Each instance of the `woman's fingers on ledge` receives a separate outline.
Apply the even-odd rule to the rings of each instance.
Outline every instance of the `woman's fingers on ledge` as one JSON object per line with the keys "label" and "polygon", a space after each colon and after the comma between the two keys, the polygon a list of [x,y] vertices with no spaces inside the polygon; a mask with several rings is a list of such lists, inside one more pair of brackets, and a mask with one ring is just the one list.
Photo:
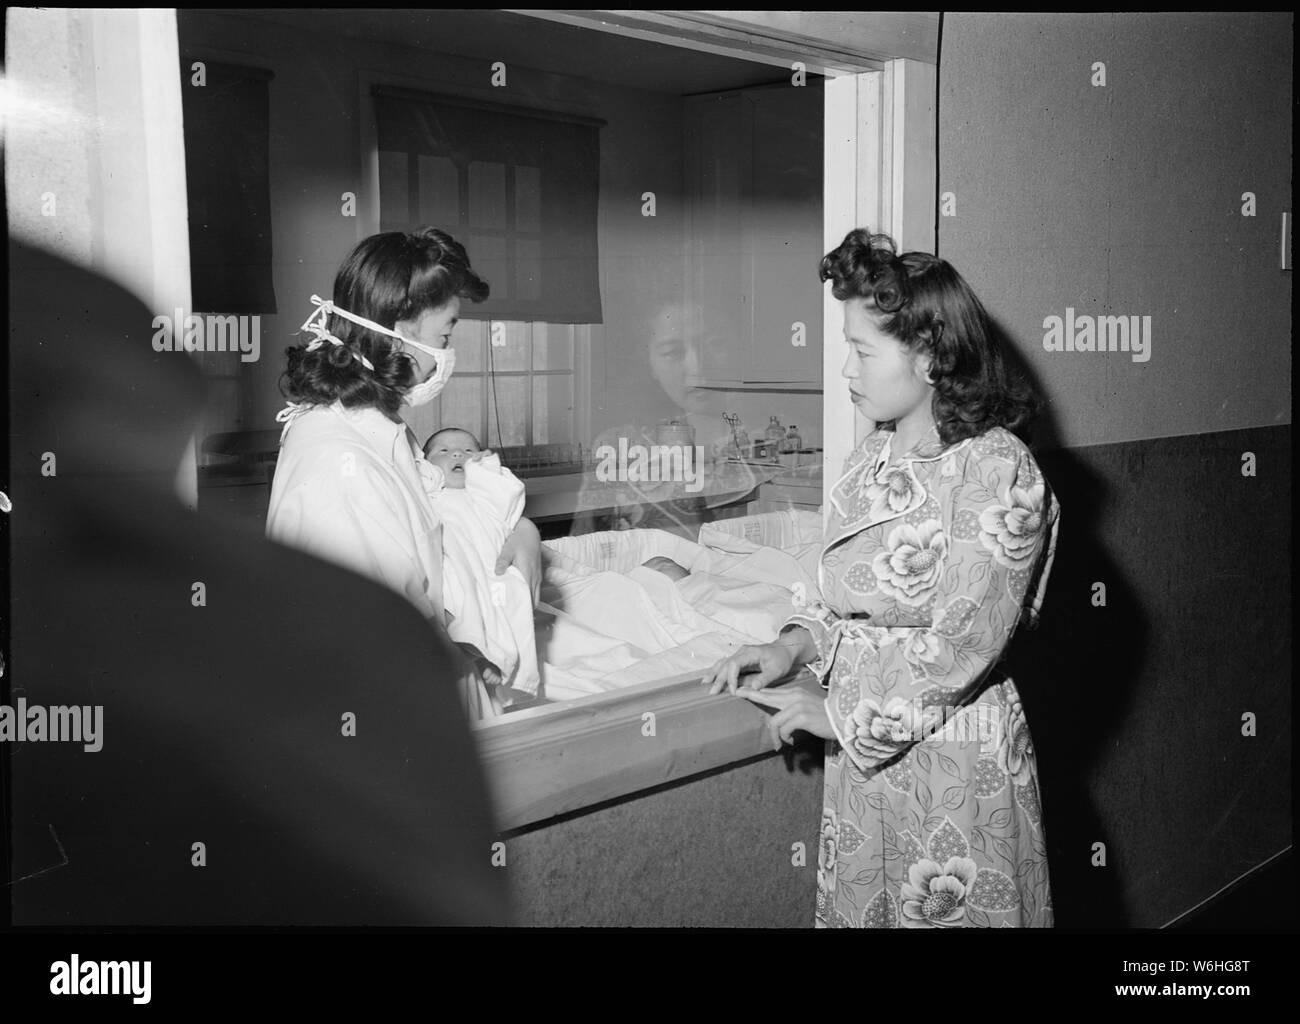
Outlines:
{"label": "woman's fingers on ledge", "polygon": [[724,689],[734,689],[734,678],[730,678],[731,668],[729,660],[721,663],[706,673],[703,682],[710,685],[710,695],[717,694]]}
{"label": "woman's fingers on ledge", "polygon": [[789,692],[781,689],[766,689],[748,683],[736,689],[736,695],[761,705],[779,709],[789,706],[794,696]]}
{"label": "woman's fingers on ledge", "polygon": [[779,678],[766,670],[749,674],[742,680],[744,669],[751,666],[742,666],[729,660],[705,673],[701,680],[702,685],[710,685],[710,695],[718,694],[724,689],[733,694],[740,694],[744,688],[754,692],[760,691]]}
{"label": "woman's fingers on ledge", "polygon": [[725,687],[734,690],[735,680],[735,654],[718,662],[703,674],[701,681],[701,685],[710,685],[710,694],[717,694]]}

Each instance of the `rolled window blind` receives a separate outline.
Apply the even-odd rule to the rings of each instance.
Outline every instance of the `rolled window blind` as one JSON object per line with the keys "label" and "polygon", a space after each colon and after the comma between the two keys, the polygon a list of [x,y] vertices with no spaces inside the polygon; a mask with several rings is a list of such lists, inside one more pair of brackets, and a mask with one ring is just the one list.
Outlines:
{"label": "rolled window blind", "polygon": [[590,324],[602,323],[598,267],[599,121],[386,87],[374,87],[379,154],[381,230],[408,230],[429,225],[447,230],[466,246],[472,265],[492,286],[488,301],[465,309],[465,315],[511,320]]}

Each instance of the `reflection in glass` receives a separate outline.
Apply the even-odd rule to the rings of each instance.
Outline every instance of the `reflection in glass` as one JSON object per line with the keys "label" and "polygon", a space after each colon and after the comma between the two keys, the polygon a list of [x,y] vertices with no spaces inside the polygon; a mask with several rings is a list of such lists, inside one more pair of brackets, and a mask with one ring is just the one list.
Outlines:
{"label": "reflection in glass", "polygon": [[631,389],[635,396],[626,409],[627,419],[594,438],[572,529],[574,534],[605,530],[656,529],[693,539],[701,524],[717,517],[723,508],[744,500],[771,472],[737,461],[726,461],[725,447],[732,432],[725,421],[722,394],[702,386],[702,348],[708,339],[692,331],[691,324],[700,322],[680,301],[661,304],[643,328],[642,363],[635,370],[639,386]]}

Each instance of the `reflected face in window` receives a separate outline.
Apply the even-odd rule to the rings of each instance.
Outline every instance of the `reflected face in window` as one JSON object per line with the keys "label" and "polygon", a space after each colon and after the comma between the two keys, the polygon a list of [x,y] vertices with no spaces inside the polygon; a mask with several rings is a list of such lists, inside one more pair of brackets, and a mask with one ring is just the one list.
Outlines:
{"label": "reflected face in window", "polygon": [[[453,297],[448,303],[435,309],[424,311],[417,319],[400,321],[395,326],[396,331],[434,349],[442,349],[449,346],[452,330],[458,322],[460,307],[460,297]],[[423,381],[432,375],[436,368],[433,356],[413,346],[404,346],[402,350],[412,357],[417,365],[416,383]]]}
{"label": "reflected face in window", "polygon": [[464,489],[465,485],[464,465],[475,455],[481,451],[476,439],[465,430],[445,430],[439,432],[431,439],[426,448],[426,459],[442,470],[446,479],[446,487],[452,489]]}
{"label": "reflected face in window", "polygon": [[709,406],[712,398],[711,393],[696,386],[701,379],[700,346],[696,340],[686,338],[680,319],[661,321],[648,344],[648,356],[652,374],[663,390],[678,407],[687,412],[705,412]]}
{"label": "reflected face in window", "polygon": [[842,372],[848,383],[853,402],[866,417],[878,423],[900,419],[931,399],[932,387],[927,380],[929,359],[919,353],[910,352],[902,343],[882,330],[879,315],[865,300],[851,299],[844,302],[844,332],[849,351]]}

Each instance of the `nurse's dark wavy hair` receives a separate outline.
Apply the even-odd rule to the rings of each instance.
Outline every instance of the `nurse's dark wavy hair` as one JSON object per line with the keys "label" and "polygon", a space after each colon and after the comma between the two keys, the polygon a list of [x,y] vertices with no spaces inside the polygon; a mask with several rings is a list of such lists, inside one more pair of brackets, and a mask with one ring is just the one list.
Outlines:
{"label": "nurse's dark wavy hair", "polygon": [[881,329],[909,350],[931,356],[930,378],[934,385],[933,412],[941,440],[947,446],[999,426],[1015,432],[1026,425],[1041,407],[1031,385],[1010,366],[1001,336],[974,292],[949,262],[921,251],[899,254],[891,237],[857,228],[847,234],[840,245],[821,259],[820,280],[832,282],[832,293],[837,300],[861,298],[877,311]]}
{"label": "nurse's dark wavy hair", "polygon": [[[474,272],[463,245],[439,229],[428,227],[412,232],[389,232],[373,235],[358,243],[343,262],[334,281],[333,302],[342,309],[386,327],[441,307],[457,296],[480,303],[489,296],[489,285]],[[280,391],[294,402],[330,404],[337,400],[346,408],[375,407],[391,415],[399,410],[404,393],[418,381],[415,361],[401,350],[400,342],[334,314],[327,315],[324,327],[344,343],[345,348],[326,342],[310,352],[305,343],[287,348],[288,367],[280,378]],[[353,356],[354,351],[366,357],[374,367],[372,372]]]}

